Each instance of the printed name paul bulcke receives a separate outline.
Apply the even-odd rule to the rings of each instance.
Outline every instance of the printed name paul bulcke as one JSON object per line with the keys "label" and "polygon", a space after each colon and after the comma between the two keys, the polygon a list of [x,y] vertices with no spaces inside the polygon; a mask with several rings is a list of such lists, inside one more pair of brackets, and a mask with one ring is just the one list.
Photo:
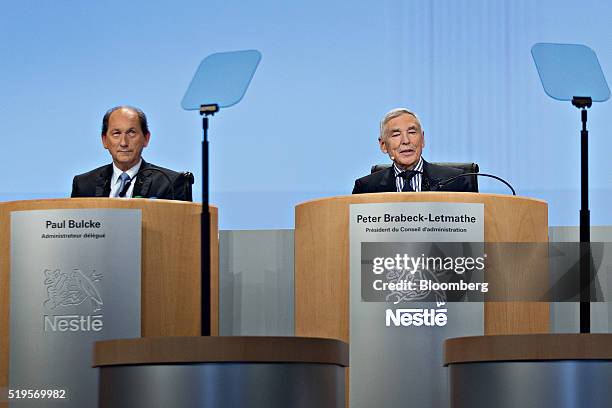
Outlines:
{"label": "printed name paul bulcke", "polygon": [[53,221],[47,220],[45,223],[45,228],[48,229],[80,228],[88,228],[99,229],[102,225],[100,221],[88,220],[77,220],[67,219],[69,220]]}

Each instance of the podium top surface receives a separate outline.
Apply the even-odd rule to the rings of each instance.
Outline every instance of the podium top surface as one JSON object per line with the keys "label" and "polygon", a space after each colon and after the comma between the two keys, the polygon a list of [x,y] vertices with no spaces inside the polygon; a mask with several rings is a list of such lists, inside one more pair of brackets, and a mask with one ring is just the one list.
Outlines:
{"label": "podium top surface", "polygon": [[444,344],[444,365],[460,363],[497,362],[506,361],[536,361],[559,360],[612,360],[612,334],[526,334],[524,335],[491,335],[455,338],[446,340]]}
{"label": "podium top surface", "polygon": [[150,337],[102,341],[96,342],[94,348],[94,367],[121,365],[185,363],[218,363],[222,362],[259,363],[305,363],[332,364],[347,367],[349,362],[349,346],[344,342],[332,339],[304,337],[274,337],[254,336],[250,337],[234,336],[222,337],[213,336],[209,337]]}
{"label": "podium top surface", "polygon": [[329,202],[343,202],[347,204],[379,203],[390,202],[454,202],[477,203],[485,203],[489,201],[494,201],[512,203],[527,202],[536,205],[542,205],[547,206],[546,201],[538,199],[527,197],[498,194],[455,192],[386,192],[382,193],[378,193],[360,194],[328,197],[315,199],[303,202],[296,205],[296,209],[303,206],[322,204]]}
{"label": "podium top surface", "polygon": [[[201,203],[185,201],[157,199],[137,198],[132,198],[128,199],[122,198],[103,198],[65,198],[45,199],[23,200],[0,202],[0,209],[3,207],[12,211],[51,209],[86,208],[128,208],[133,209],[137,208],[170,207],[187,209],[188,208],[201,209]],[[209,208],[216,210],[216,206],[210,205]]]}

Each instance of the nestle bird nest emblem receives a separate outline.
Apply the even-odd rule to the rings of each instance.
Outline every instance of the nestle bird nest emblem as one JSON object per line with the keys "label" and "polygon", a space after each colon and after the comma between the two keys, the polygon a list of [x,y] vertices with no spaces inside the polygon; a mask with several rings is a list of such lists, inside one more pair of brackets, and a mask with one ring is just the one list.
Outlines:
{"label": "nestle bird nest emblem", "polygon": [[103,318],[102,311],[104,303],[96,285],[102,278],[102,274],[93,270],[89,277],[80,268],[73,268],[70,272],[65,272],[60,269],[44,269],[44,283],[48,297],[42,303],[46,313],[43,320],[44,331],[49,332],[100,332],[103,327]]}

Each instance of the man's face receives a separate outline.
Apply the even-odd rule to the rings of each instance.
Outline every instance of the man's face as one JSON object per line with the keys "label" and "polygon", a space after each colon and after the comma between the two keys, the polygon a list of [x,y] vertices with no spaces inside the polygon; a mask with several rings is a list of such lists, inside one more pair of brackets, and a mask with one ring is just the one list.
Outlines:
{"label": "man's face", "polygon": [[406,169],[411,169],[418,163],[425,145],[424,135],[420,125],[415,117],[409,114],[403,114],[390,120],[385,127],[384,135],[379,141],[381,150],[390,156],[393,161],[401,168]]}
{"label": "man's face", "polygon": [[137,113],[128,109],[118,109],[111,114],[109,118],[107,134],[102,134],[102,143],[112,156],[114,164],[120,169],[124,171],[128,170],[139,162],[143,148],[147,146],[150,138],[150,133],[143,134]]}

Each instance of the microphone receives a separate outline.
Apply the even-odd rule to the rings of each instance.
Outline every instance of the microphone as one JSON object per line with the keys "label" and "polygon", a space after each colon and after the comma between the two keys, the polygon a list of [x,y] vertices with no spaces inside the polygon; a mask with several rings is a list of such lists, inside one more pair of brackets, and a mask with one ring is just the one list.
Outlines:
{"label": "microphone", "polygon": [[447,184],[455,180],[463,177],[474,176],[480,176],[492,178],[500,181],[506,185],[511,190],[513,195],[516,196],[516,193],[513,187],[506,181],[500,177],[491,174],[481,173],[464,173],[442,180],[436,180],[436,184],[431,188],[431,191],[436,191],[443,187]]}
{"label": "microphone", "polygon": [[131,185],[132,179],[129,179],[125,184],[123,188],[119,193],[118,196],[122,198],[124,198],[127,192]]}

